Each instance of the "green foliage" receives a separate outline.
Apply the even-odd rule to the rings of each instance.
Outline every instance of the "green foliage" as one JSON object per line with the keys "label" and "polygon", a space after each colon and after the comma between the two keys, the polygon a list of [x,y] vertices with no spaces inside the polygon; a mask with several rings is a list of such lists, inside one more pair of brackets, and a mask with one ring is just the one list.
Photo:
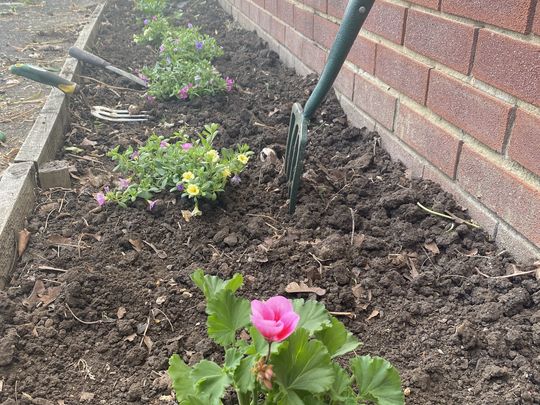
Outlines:
{"label": "green foliage", "polygon": [[165,18],[160,16],[155,16],[151,18],[144,19],[144,26],[142,34],[134,34],[134,42],[138,44],[161,44],[165,38],[170,34],[171,28],[169,21]]}
{"label": "green foliage", "polygon": [[218,193],[223,192],[230,177],[239,174],[244,168],[252,153],[247,145],[241,145],[235,150],[223,149],[219,152],[213,148],[212,144],[218,133],[218,124],[210,124],[205,127],[196,140],[190,140],[186,134],[180,131],[167,138],[154,134],[149,137],[146,143],[135,152],[131,146],[121,153],[118,146],[112,150],[107,155],[118,163],[114,170],[119,171],[129,180],[129,185],[108,192],[105,196],[105,200],[115,202],[124,207],[138,198],[150,200],[153,194],[167,190],[178,193],[194,201],[195,207],[191,215],[200,215],[198,204],[199,199],[216,200]]}
{"label": "green foliage", "polygon": [[167,0],[135,0],[135,8],[140,11],[147,16],[155,16],[159,15],[163,13],[167,5]]}
{"label": "green foliage", "polygon": [[[255,327],[249,327],[249,302],[233,294],[242,286],[242,276],[236,273],[230,280],[222,280],[214,276],[209,276],[198,270],[192,275],[192,279],[207,298],[208,334],[219,344],[225,347],[223,368],[214,362],[203,360],[191,368],[176,355],[171,356],[169,371],[179,405],[218,404],[228,387],[232,386],[236,391],[239,405],[255,405],[259,404],[274,405],[352,405],[369,401],[377,405],[404,405],[398,372],[384,359],[369,356],[355,357],[349,362],[353,375],[331,359],[353,351],[360,344],[338,319],[331,316],[321,303],[313,301],[293,300],[293,308],[301,317],[295,332],[282,342],[274,342],[270,347]],[[237,333],[244,328],[248,330],[250,344],[242,339],[235,340]],[[261,393],[265,400],[260,402]]]}

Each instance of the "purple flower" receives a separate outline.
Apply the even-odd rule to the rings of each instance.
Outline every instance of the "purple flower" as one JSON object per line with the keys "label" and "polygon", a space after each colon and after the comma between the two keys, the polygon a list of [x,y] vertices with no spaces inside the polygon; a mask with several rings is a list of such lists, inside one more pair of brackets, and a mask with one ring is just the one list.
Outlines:
{"label": "purple flower", "polygon": [[227,92],[231,92],[233,88],[234,84],[234,80],[230,78],[227,76],[225,80],[226,82],[226,88]]}
{"label": "purple flower", "polygon": [[147,201],[148,203],[148,210],[151,211],[154,209],[158,202],[158,200],[149,200]]}
{"label": "purple flower", "polygon": [[186,151],[192,148],[193,146],[193,144],[191,143],[186,143],[182,144],[182,146],[183,150],[187,150]]}
{"label": "purple flower", "polygon": [[182,192],[184,189],[184,185],[180,183],[180,185],[179,183],[176,187],[178,191]]}
{"label": "purple flower", "polygon": [[138,74],[138,75],[140,79],[141,79],[147,84],[148,84],[149,78],[143,74],[141,73]]}
{"label": "purple flower", "polygon": [[143,22],[144,25],[148,25],[149,21],[148,19],[144,19]]}
{"label": "purple flower", "polygon": [[129,187],[130,183],[129,179],[119,178],[119,182],[121,190],[122,189],[127,189]]}
{"label": "purple flower", "polygon": [[189,29],[193,28],[193,27],[192,23],[188,23],[187,26]]}
{"label": "purple flower", "polygon": [[241,183],[241,179],[239,175],[235,174],[230,180],[230,183],[235,186],[239,185]]}
{"label": "purple flower", "polygon": [[109,193],[110,189],[109,186],[105,186],[104,189],[105,193]]}
{"label": "purple flower", "polygon": [[169,143],[165,141],[161,141],[160,144],[160,148],[165,148],[169,146]]}
{"label": "purple flower", "polygon": [[161,44],[159,48],[159,52],[162,53],[165,51],[165,47],[164,44]]}
{"label": "purple flower", "polygon": [[149,104],[153,104],[156,100],[156,98],[154,96],[148,95],[147,94],[146,99]]}
{"label": "purple flower", "polygon": [[204,45],[202,41],[195,41],[195,46],[198,51],[202,50],[203,46]]}
{"label": "purple flower", "polygon": [[152,15],[152,20],[155,21],[159,18],[158,17],[154,15],[153,17]]}
{"label": "purple flower", "polygon": [[135,151],[130,155],[130,159],[134,160],[138,159],[140,154],[139,151]]}
{"label": "purple flower", "polygon": [[193,86],[192,82],[191,84],[190,82],[189,84],[185,86],[178,92],[178,96],[179,98],[184,100],[188,98],[189,96],[189,91]]}
{"label": "purple flower", "polygon": [[96,194],[95,198],[99,206],[103,206],[106,202],[106,200],[105,195],[101,192],[100,192]]}

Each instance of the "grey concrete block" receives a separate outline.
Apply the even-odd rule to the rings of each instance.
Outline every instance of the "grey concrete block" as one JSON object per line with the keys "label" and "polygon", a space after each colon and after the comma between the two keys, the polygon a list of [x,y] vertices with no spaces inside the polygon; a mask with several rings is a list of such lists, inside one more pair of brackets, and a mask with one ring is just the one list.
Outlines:
{"label": "grey concrete block", "polygon": [[0,181],[0,280],[0,289],[2,289],[8,284],[10,274],[14,264],[17,259],[17,243],[18,233],[24,226],[25,219],[31,212],[33,208],[35,200],[35,196],[34,192],[36,183],[34,166],[33,162],[25,162],[11,164],[3,175]]}
{"label": "grey concrete block", "polygon": [[39,184],[42,189],[48,189],[57,187],[66,188],[71,188],[71,181],[68,162],[63,160],[57,160],[55,161],[48,162],[38,167],[38,174]]}

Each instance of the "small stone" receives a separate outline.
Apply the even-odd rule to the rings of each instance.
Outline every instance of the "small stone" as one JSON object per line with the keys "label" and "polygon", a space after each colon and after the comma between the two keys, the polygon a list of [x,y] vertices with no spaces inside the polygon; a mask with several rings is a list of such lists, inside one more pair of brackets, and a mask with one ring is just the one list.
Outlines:
{"label": "small stone", "polygon": [[236,234],[232,233],[225,237],[223,241],[227,246],[232,247],[236,246],[238,242],[238,238]]}

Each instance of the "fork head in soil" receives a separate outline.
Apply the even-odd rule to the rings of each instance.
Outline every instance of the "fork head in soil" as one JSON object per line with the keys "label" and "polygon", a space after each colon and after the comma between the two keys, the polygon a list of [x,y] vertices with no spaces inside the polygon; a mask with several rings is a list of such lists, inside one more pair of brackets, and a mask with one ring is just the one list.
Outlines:
{"label": "fork head in soil", "polygon": [[101,106],[93,106],[91,110],[91,114],[96,117],[104,120],[116,122],[140,122],[147,121],[150,117],[147,113],[147,111],[141,111],[138,113],[133,113],[128,110],[122,110],[112,109],[107,107]]}
{"label": "fork head in soil", "polygon": [[371,9],[375,0],[350,0],[345,11],[343,20],[329,54],[327,63],[324,68],[318,83],[307,101],[304,110],[299,103],[293,104],[286,146],[285,165],[288,185],[289,213],[294,213],[296,206],[297,196],[303,169],[303,162],[307,138],[307,128],[309,121],[331,87],[341,68],[361,28]]}

